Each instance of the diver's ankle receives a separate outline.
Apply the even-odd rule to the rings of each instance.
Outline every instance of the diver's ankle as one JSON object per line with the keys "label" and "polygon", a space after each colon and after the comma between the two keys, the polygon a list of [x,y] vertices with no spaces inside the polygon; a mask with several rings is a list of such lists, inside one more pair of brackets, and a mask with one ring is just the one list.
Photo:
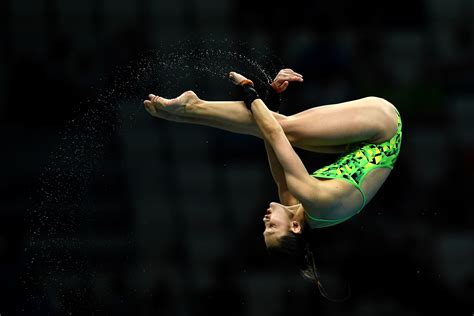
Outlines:
{"label": "diver's ankle", "polygon": [[205,110],[207,101],[197,98],[193,100],[188,100],[190,101],[186,104],[185,105],[186,113],[192,116],[199,116]]}
{"label": "diver's ankle", "polygon": [[190,90],[185,92],[177,98],[178,104],[181,106],[182,110],[177,112],[179,112],[180,113],[175,112],[175,114],[189,116],[187,115],[192,115],[192,114],[196,109],[196,105],[200,101],[199,97],[192,91]]}

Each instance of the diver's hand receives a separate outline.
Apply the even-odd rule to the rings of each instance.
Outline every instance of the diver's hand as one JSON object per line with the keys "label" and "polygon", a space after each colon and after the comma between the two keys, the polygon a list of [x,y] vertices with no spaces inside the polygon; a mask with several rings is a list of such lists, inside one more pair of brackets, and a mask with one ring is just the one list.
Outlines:
{"label": "diver's hand", "polygon": [[244,76],[236,72],[231,71],[230,73],[229,71],[229,78],[235,85],[239,85],[243,86],[245,85],[249,85],[253,87],[254,85],[252,81],[248,79]]}
{"label": "diver's hand", "polygon": [[276,76],[271,85],[272,87],[277,93],[281,93],[286,90],[289,85],[289,82],[303,82],[303,76],[300,74],[292,70],[292,69],[287,68],[279,71],[279,72]]}

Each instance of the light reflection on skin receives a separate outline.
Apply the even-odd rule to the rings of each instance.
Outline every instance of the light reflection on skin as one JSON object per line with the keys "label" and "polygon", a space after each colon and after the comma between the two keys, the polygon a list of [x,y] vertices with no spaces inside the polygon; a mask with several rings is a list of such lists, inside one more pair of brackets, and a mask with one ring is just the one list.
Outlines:
{"label": "light reflection on skin", "polygon": [[301,204],[302,203],[290,206],[286,206],[275,202],[271,202],[263,219],[265,229],[263,233],[266,245],[268,246],[272,246],[278,243],[279,238],[287,234],[291,230],[296,233],[300,233],[304,218],[304,210]]}

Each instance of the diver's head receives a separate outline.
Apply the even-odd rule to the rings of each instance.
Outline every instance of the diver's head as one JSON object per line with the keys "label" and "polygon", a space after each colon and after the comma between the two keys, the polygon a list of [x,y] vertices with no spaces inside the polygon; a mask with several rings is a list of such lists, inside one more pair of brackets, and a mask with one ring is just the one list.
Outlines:
{"label": "diver's head", "polygon": [[263,220],[265,225],[264,236],[268,253],[273,257],[290,263],[297,266],[300,270],[301,276],[317,285],[321,294],[326,298],[332,301],[337,302],[341,300],[335,300],[330,298],[320,281],[319,274],[316,266],[310,238],[311,228],[305,219],[303,205],[299,204],[291,206],[286,206],[272,201]]}
{"label": "diver's head", "polygon": [[318,285],[319,290],[324,290],[320,282],[316,267],[314,262],[314,258],[309,239],[311,229],[306,221],[304,217],[304,207],[300,204],[289,206],[285,206],[281,204],[272,202],[267,210],[267,213],[264,218],[265,229],[264,233],[265,243],[269,254],[273,257],[280,261],[285,261],[298,267],[303,277]]}
{"label": "diver's head", "polygon": [[263,233],[267,249],[271,250],[272,248],[279,247],[282,241],[288,238],[301,236],[305,228],[304,211],[302,204],[298,204],[290,206],[285,206],[279,203],[271,202],[263,219],[265,227],[265,229]]}

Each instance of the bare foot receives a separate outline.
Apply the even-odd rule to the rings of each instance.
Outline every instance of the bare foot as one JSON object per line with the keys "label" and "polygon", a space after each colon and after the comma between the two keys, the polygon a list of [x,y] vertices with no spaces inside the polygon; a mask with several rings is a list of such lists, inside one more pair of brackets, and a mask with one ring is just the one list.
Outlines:
{"label": "bare foot", "polygon": [[147,100],[145,104],[145,108],[147,111],[151,116],[163,119],[170,121],[179,122],[186,122],[185,119],[187,117],[176,115],[156,107],[152,106],[150,101]]}
{"label": "bare foot", "polygon": [[230,72],[229,75],[229,77],[235,85],[249,85],[254,86],[253,82],[242,75],[238,73],[234,72]]}
{"label": "bare foot", "polygon": [[165,112],[170,113],[174,115],[186,115],[190,107],[201,100],[197,96],[193,91],[187,91],[182,94],[176,98],[168,99],[152,94],[148,95],[149,99],[144,101],[144,105],[147,111],[152,115],[158,117],[163,117],[159,113]]}

